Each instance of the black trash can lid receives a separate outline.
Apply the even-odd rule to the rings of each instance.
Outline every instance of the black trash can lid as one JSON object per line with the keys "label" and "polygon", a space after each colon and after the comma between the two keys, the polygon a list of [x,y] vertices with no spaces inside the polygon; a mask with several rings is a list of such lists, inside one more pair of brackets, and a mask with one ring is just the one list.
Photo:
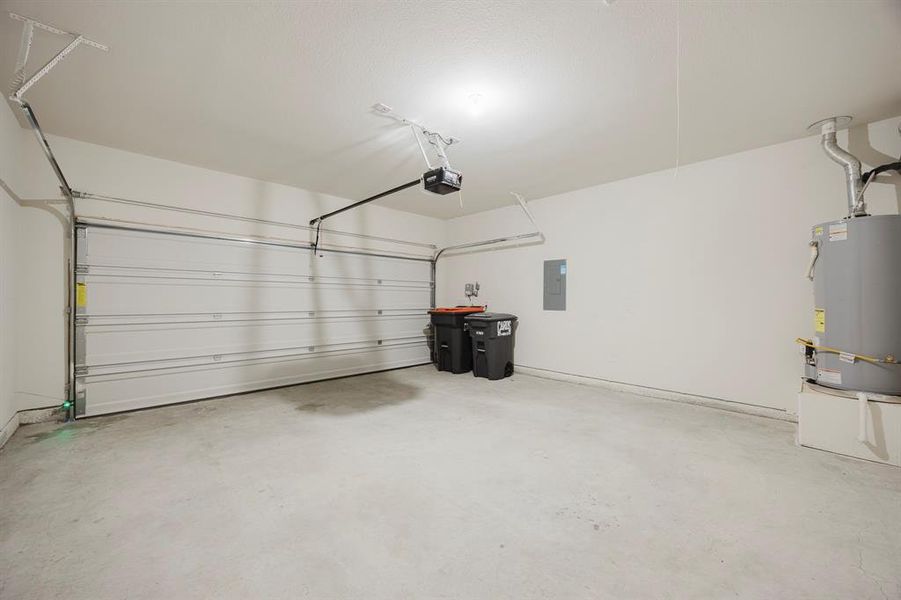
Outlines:
{"label": "black trash can lid", "polygon": [[469,315],[465,317],[465,321],[479,321],[490,322],[506,320],[517,320],[517,316],[512,314],[504,313],[483,312],[481,313]]}

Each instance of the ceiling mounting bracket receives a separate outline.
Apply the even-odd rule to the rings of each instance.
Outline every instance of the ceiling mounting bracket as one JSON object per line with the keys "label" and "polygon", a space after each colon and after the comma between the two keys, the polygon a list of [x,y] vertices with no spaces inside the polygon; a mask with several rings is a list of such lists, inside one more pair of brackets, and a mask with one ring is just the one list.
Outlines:
{"label": "ceiling mounting bracket", "polygon": [[383,103],[377,103],[371,107],[376,114],[390,118],[410,127],[427,167],[431,169],[437,167],[431,163],[422,142],[422,138],[433,147],[441,166],[450,169],[450,163],[445,151],[449,146],[460,143],[461,139],[450,136],[445,136],[439,132],[427,128],[418,122],[398,114],[389,106]]}
{"label": "ceiling mounting bracket", "polygon": [[[76,33],[72,33],[11,12],[9,14],[12,19],[23,22],[23,27],[9,99],[22,109],[30,126],[34,132],[60,184],[63,195],[67,199],[74,227],[74,207],[72,190],[62,171],[38,122],[35,113],[23,96],[29,89],[80,45],[85,44],[107,52],[108,47]],[[59,35],[70,36],[74,38],[66,47],[61,50],[42,67],[27,79],[25,71],[30,53],[35,28]]]}
{"label": "ceiling mounting bracket", "polygon": [[[68,32],[26,17],[10,12],[10,18],[24,23],[14,77],[11,88],[10,100],[21,101],[23,94],[80,45],[84,44],[103,51],[108,51],[109,47],[89,39],[80,34]],[[69,36],[73,37],[72,41],[41,68],[29,78],[25,80],[25,70],[32,43],[34,28],[41,29],[57,35]]]}

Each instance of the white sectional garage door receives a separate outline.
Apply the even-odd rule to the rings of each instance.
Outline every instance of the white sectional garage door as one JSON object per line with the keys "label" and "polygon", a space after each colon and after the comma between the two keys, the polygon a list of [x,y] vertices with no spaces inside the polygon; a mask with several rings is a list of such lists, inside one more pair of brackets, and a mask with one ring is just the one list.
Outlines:
{"label": "white sectional garage door", "polygon": [[431,299],[431,266],[428,260],[322,250],[317,257],[304,245],[249,241],[201,235],[81,224],[77,230],[76,321],[76,415],[95,415],[429,362],[425,331]]}

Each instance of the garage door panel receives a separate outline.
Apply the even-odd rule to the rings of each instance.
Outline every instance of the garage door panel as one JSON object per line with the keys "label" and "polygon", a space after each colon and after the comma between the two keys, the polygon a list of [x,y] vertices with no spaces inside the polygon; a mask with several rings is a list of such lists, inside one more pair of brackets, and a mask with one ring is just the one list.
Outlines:
{"label": "garage door panel", "polygon": [[377,310],[384,307],[427,310],[430,302],[430,289],[425,287],[378,285],[337,285],[312,282],[294,284],[215,281],[130,277],[126,278],[94,276],[89,274],[81,278],[85,286],[86,306],[89,314],[106,315],[207,313],[264,312],[339,310]]}
{"label": "garage door panel", "polygon": [[[251,273],[212,270],[206,271],[183,269],[167,269],[151,268],[131,269],[123,267],[92,266],[89,273],[94,277],[110,277],[148,279],[162,279],[192,281],[207,281],[290,284],[304,284],[314,282],[318,284],[351,285],[398,285],[404,287],[430,288],[430,280],[404,279],[393,279],[389,277],[390,271],[382,271],[381,277],[349,277],[334,275],[316,275],[263,272]],[[418,275],[429,277],[429,273],[423,272]]]}
{"label": "garage door panel", "polygon": [[[336,353],[351,352],[368,352],[383,349],[387,351],[412,344],[423,345],[424,337],[418,337],[389,340],[360,341],[343,343],[331,343],[316,347],[288,347],[254,351],[236,352],[169,359],[149,360],[101,365],[92,365],[83,369],[82,374],[87,377],[103,375],[143,375],[149,373],[158,373],[175,369],[202,367],[220,367],[250,364],[265,360],[285,360],[299,358],[308,358],[317,359],[331,356]],[[315,361],[309,361],[307,365],[315,365]]]}
{"label": "garage door panel", "polygon": [[395,279],[428,283],[430,279],[428,262],[328,251],[316,256],[310,249],[205,238],[163,233],[93,228],[84,249],[85,262],[96,267],[124,267],[131,270],[153,269],[279,275],[335,277],[346,279]]}
{"label": "garage door panel", "polygon": [[326,251],[314,255],[308,248],[189,236],[182,234],[81,225],[78,234],[76,336],[76,412],[81,416],[117,411],[429,362],[425,330],[433,286],[429,261]]}
{"label": "garage door panel", "polygon": [[287,321],[317,317],[341,320],[351,320],[379,316],[404,316],[424,314],[425,309],[395,309],[388,308],[366,310],[350,309],[346,310],[288,311],[273,313],[251,311],[247,312],[197,313],[122,315],[107,315],[91,314],[90,323],[96,325],[117,325],[125,323],[133,325],[143,325],[180,323],[193,324],[211,321],[224,323],[235,322],[268,321]]}
{"label": "garage door panel", "polygon": [[428,353],[423,344],[415,343],[396,347],[331,353],[325,356],[293,357],[227,365],[176,368],[137,374],[103,375],[83,377],[80,385],[90,393],[82,416],[90,416],[230,394],[395,368],[428,362]]}
{"label": "garage door panel", "polygon": [[300,319],[287,321],[215,322],[152,324],[86,325],[84,329],[85,349],[78,366],[103,365],[249,352],[295,348],[321,347],[330,344],[367,343],[424,337],[424,328],[429,322],[425,314],[406,317],[371,317],[360,319]]}

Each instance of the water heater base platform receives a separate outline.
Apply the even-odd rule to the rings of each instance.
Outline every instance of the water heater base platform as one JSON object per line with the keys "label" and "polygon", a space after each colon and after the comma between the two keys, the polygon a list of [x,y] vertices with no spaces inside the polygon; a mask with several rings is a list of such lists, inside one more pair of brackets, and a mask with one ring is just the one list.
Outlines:
{"label": "water heater base platform", "polygon": [[798,396],[798,441],[800,445],[848,456],[901,467],[901,397],[874,394],[869,396],[865,417],[865,441],[859,441],[860,421],[860,403],[855,393],[806,383]]}

